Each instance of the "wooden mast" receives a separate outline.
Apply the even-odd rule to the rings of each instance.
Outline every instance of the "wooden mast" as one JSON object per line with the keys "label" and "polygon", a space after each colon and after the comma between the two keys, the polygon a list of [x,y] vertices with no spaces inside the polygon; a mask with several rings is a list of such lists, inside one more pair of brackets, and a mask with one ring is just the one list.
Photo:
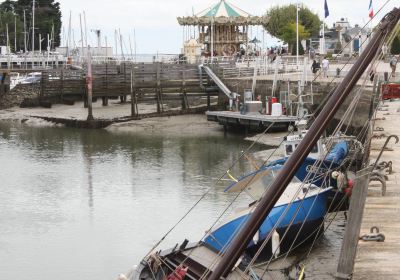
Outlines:
{"label": "wooden mast", "polygon": [[251,216],[233,240],[222,256],[220,261],[211,274],[208,280],[217,280],[228,275],[232,270],[234,266],[247,247],[248,244],[252,239],[294,176],[297,171],[332,119],[342,104],[379,50],[382,42],[387,34],[391,32],[400,19],[400,8],[394,8],[392,12],[385,16],[370,43],[342,82],[333,92],[329,100],[316,119],[302,141],[292,155],[287,161],[272,184],[268,189]]}

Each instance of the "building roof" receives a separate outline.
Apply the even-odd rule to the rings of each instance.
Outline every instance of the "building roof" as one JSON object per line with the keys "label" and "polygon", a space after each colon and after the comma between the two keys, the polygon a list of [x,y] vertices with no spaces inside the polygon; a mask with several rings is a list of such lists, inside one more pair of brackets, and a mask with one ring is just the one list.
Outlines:
{"label": "building roof", "polygon": [[195,16],[200,17],[248,17],[252,16],[248,13],[239,8],[225,0],[220,0],[219,2],[206,9],[195,15]]}

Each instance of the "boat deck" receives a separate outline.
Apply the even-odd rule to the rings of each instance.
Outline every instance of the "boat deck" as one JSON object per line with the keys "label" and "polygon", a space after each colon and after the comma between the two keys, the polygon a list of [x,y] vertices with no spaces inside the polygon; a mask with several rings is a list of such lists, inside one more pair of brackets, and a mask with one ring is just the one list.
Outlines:
{"label": "boat deck", "polygon": [[[386,195],[382,197],[381,190],[381,184],[377,182],[371,182],[370,184],[361,227],[360,236],[370,232],[371,227],[376,225],[385,236],[385,242],[368,241],[368,242],[359,240],[353,275],[353,279],[366,279],[370,278],[381,279],[399,279],[400,271],[400,188],[400,176],[398,173],[400,169],[400,144],[394,144],[395,140],[392,138],[388,145],[389,151],[384,151],[380,161],[393,162],[393,173],[388,175]],[[374,134],[396,135],[400,136],[400,128],[397,123],[400,117],[400,101],[394,102],[386,102],[388,111],[378,111],[377,119],[386,118],[383,120],[377,120],[375,126],[381,127],[385,130],[381,132],[374,132]],[[387,138],[383,137],[380,139],[373,139],[371,146],[371,158],[373,162]]]}

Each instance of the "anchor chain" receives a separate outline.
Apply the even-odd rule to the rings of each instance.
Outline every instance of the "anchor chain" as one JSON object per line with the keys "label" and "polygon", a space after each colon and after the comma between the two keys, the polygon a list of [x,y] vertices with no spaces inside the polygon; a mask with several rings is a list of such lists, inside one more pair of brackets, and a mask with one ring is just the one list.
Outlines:
{"label": "anchor chain", "polygon": [[379,228],[377,226],[373,226],[372,228],[371,226],[370,233],[368,234],[362,235],[360,238],[360,240],[367,241],[373,241],[380,242],[384,242],[385,238],[385,236],[384,234],[379,232]]}

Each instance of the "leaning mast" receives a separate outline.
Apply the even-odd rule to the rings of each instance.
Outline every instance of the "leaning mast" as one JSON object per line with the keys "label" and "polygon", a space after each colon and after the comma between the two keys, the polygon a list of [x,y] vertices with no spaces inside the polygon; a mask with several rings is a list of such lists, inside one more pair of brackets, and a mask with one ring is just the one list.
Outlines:
{"label": "leaning mast", "polygon": [[268,189],[251,216],[235,237],[222,256],[220,261],[211,274],[208,280],[218,280],[228,275],[232,270],[254,236],[294,176],[297,171],[332,119],[338,110],[355,86],[362,75],[381,47],[381,43],[394,28],[400,19],[400,8],[394,8],[381,22],[373,38],[343,81],[334,89],[332,94],[327,103],[313,123],[308,132],[294,152],[288,159],[272,184]]}

